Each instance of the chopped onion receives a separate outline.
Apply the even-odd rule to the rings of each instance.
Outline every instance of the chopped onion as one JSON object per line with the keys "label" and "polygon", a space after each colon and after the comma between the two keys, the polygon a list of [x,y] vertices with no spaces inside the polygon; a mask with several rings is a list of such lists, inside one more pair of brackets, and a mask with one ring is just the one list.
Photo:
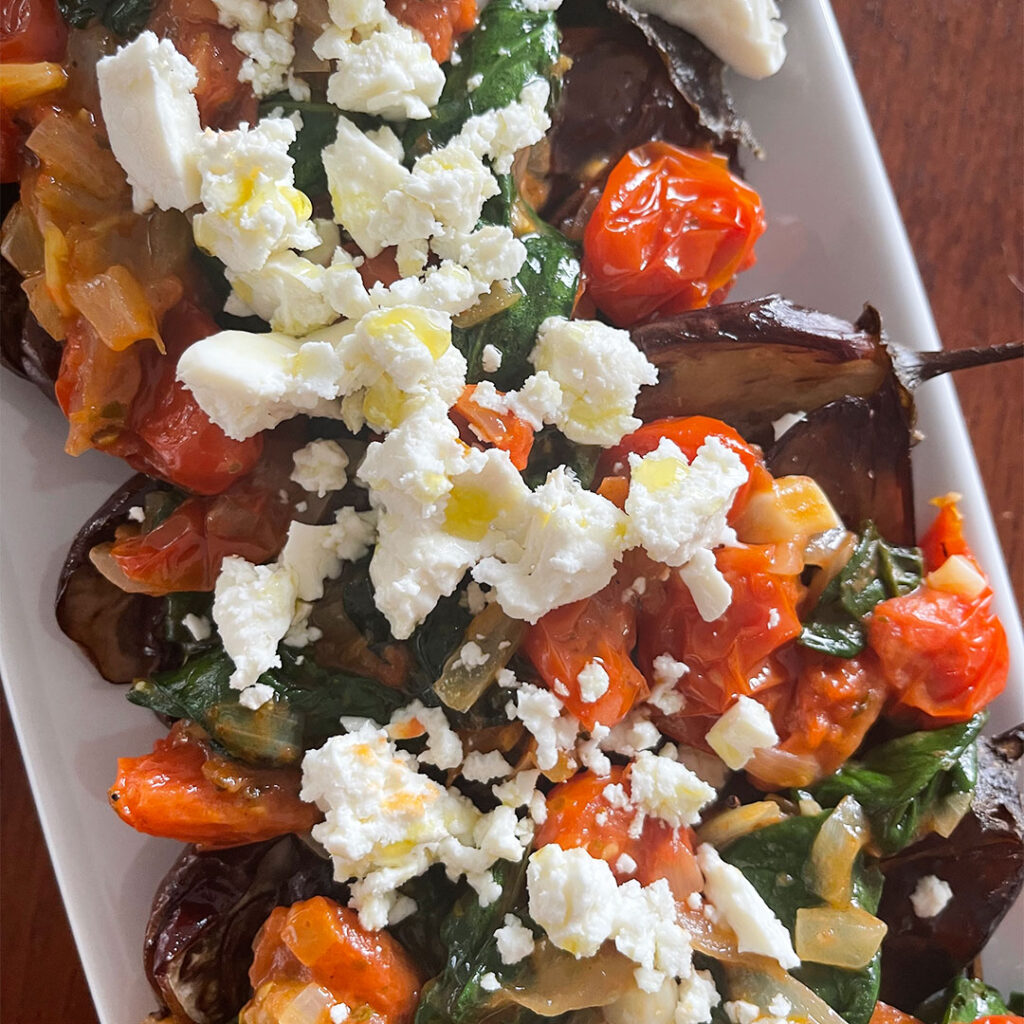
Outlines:
{"label": "chopped onion", "polygon": [[926,821],[922,822],[922,832],[930,829],[944,838],[948,838],[961,822],[970,808],[972,800],[972,794],[968,792],[950,794],[937,804]]}
{"label": "chopped onion", "polygon": [[338,1001],[328,990],[313,982],[308,982],[287,1005],[280,1007],[277,1019],[280,1024],[319,1024]]}
{"label": "chopped onion", "polygon": [[[460,646],[448,659],[434,687],[437,696],[447,707],[464,712],[469,710],[486,689],[492,685],[499,671],[505,667],[517,649],[525,632],[526,623],[508,617],[496,602],[487,606],[469,624]],[[474,644],[481,650],[480,658],[464,658],[463,650],[469,644]]]}
{"label": "chopped onion", "polygon": [[63,317],[47,288],[44,273],[40,272],[25,279],[22,283],[23,290],[27,296],[30,310],[44,330],[57,341],[63,340],[66,335]]}
{"label": "chopped onion", "polygon": [[845,1024],[844,1019],[815,993],[784,971],[774,962],[762,957],[750,957],[748,963],[738,964],[726,963],[722,965],[730,998],[734,1000],[742,1000],[760,1007],[768,1007],[777,996],[781,995],[790,1005],[791,1009],[786,1015],[788,1019],[805,1021],[809,1024]]}
{"label": "chopped onion", "polygon": [[850,906],[839,910],[833,907],[801,908],[797,912],[794,934],[794,946],[798,956],[803,960],[849,969],[859,969],[867,965],[878,950],[887,930],[885,923],[862,908]]}
{"label": "chopped onion", "polygon": [[133,274],[124,266],[116,265],[86,280],[70,281],[66,287],[68,296],[82,314],[92,325],[103,342],[114,351],[121,351],[140,340],[153,339],[163,351],[155,315],[145,292]]}
{"label": "chopped onion", "polygon": [[776,748],[758,748],[745,767],[748,774],[757,781],[770,788],[799,788],[809,785],[821,775],[821,770],[816,760],[810,755],[801,755]]}
{"label": "chopped onion", "polygon": [[515,984],[504,992],[509,1000],[545,1017],[554,1017],[573,1010],[606,1005],[616,1000],[633,986],[635,964],[617,951],[612,943],[605,943],[593,957],[578,959],[556,947],[546,940],[540,940],[530,960],[530,967]]}
{"label": "chopped onion", "polygon": [[21,201],[13,205],[2,226],[2,242],[0,242],[0,253],[24,278],[43,270],[44,262],[42,236],[33,218]]}
{"label": "chopped onion", "polygon": [[736,839],[765,826],[781,821],[784,815],[779,805],[773,801],[760,801],[724,811],[703,824],[698,830],[700,841],[709,843],[719,849]]}
{"label": "chopped onion", "polygon": [[472,327],[509,308],[523,298],[523,291],[510,281],[496,281],[480,300],[468,309],[454,317],[452,321],[455,326],[464,329]]}
{"label": "chopped onion", "polygon": [[41,61],[33,63],[16,63],[8,62],[0,65],[0,97],[6,107],[17,107],[49,92],[62,88],[67,83],[67,74],[59,63]]}
{"label": "chopped onion", "polygon": [[847,907],[852,899],[852,876],[854,862],[859,852],[870,838],[870,828],[859,803],[851,796],[845,796],[824,822],[811,848],[807,871],[810,888],[833,907]]}

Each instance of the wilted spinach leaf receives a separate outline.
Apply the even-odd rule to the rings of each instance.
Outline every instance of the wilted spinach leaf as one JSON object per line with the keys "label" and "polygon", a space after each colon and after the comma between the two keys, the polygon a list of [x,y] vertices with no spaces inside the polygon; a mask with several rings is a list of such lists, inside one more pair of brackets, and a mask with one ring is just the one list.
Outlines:
{"label": "wilted spinach leaf", "polygon": [[960,977],[946,990],[945,997],[948,1001],[941,1019],[941,1024],[956,1024],[962,1022],[969,1024],[981,1017],[1003,1015],[1009,1012],[1006,1004],[998,991],[980,980]]}
{"label": "wilted spinach leaf", "polygon": [[311,658],[283,645],[279,650],[282,666],[264,673],[258,681],[273,688],[278,699],[255,712],[238,705],[239,692],[231,689],[228,682],[234,667],[230,658],[220,646],[188,661],[182,668],[137,681],[128,694],[129,701],[173,718],[188,718],[202,724],[228,753],[248,762],[281,764],[297,761],[305,750],[321,745],[328,737],[337,733],[341,716],[361,716],[385,723],[407,697],[373,680],[320,668]]}
{"label": "wilted spinach leaf", "polygon": [[[812,845],[828,814],[809,817],[794,817],[760,829],[736,840],[722,851],[722,857],[740,869],[784,925],[793,933],[798,909],[822,906],[821,898],[810,889],[804,878],[804,868],[808,861]],[[795,977],[819,995],[850,1024],[868,1024],[874,1008],[880,983],[880,951],[864,969],[852,970],[806,962],[792,972]],[[875,914],[881,897],[882,875],[876,866],[867,866],[861,853],[855,861],[853,871],[853,904]]]}
{"label": "wilted spinach leaf", "polygon": [[589,488],[593,482],[598,459],[602,451],[601,447],[572,443],[555,427],[545,427],[535,435],[534,442],[523,477],[530,488],[534,489],[542,484],[551,470],[563,464],[572,470],[584,488]]}
{"label": "wilted spinach leaf", "polygon": [[95,18],[99,18],[104,25],[123,38],[127,39],[134,38],[146,25],[152,6],[152,0],[79,0],[58,0],[58,7],[66,22],[77,28],[82,28]]}
{"label": "wilted spinach leaf", "polygon": [[[460,62],[446,67],[446,83],[431,119],[411,123],[406,134],[406,150],[412,157],[424,152],[432,145],[442,145],[456,135],[469,117],[506,106],[517,100],[525,85],[539,77],[550,77],[559,59],[559,34],[553,11],[532,10],[521,0],[491,0],[481,13],[478,25],[458,48]],[[471,78],[478,83],[472,90],[467,84]]]}
{"label": "wilted spinach leaf", "polygon": [[923,565],[920,549],[891,546],[881,538],[873,523],[864,524],[859,542],[845,567],[826,587],[815,609],[804,623],[798,643],[826,654],[841,657],[853,657],[865,647],[866,630],[862,620],[881,601],[907,593],[919,586],[922,577]]}
{"label": "wilted spinach leaf", "polygon": [[463,588],[459,587],[453,594],[439,600],[435,607],[413,633],[409,642],[417,663],[422,692],[420,696],[427,704],[437,704],[437,698],[432,689],[434,682],[438,679],[449,656],[461,643],[472,617],[462,600]]}
{"label": "wilted spinach leaf", "polygon": [[852,795],[862,806],[871,824],[873,841],[883,855],[892,855],[916,840],[921,824],[940,803],[955,793],[972,793],[977,780],[977,751],[975,742],[988,716],[983,711],[967,722],[940,729],[912,733],[876,746],[861,759],[850,759],[833,775],[810,789],[812,794],[823,806],[834,807],[845,795]]}
{"label": "wilted spinach leaf", "polygon": [[[475,892],[470,889],[458,899],[440,929],[441,940],[446,952],[445,969],[425,986],[414,1024],[478,1024],[494,1015],[493,993],[483,990],[480,983],[484,975],[492,973],[500,980],[517,971],[520,965],[506,966],[499,956],[494,935],[506,916],[523,902],[528,852],[518,864],[500,860],[492,870],[495,880],[501,887],[501,896],[487,907],[482,907]],[[500,1019],[508,1024],[521,1024],[540,1019],[528,1011],[507,1006],[502,1008]]]}

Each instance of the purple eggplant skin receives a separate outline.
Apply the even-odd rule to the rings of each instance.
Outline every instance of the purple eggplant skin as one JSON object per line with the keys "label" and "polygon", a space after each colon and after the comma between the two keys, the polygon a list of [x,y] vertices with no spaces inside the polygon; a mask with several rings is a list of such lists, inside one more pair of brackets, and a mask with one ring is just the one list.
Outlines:
{"label": "purple eggplant skin", "polygon": [[[934,993],[946,987],[979,954],[1024,887],[1024,801],[1020,776],[1024,765],[1024,724],[998,736],[980,738],[978,781],[969,813],[948,838],[933,835],[880,864],[886,879],[878,915],[889,925],[882,947],[882,985],[879,999],[909,1012]],[[949,904],[934,918],[918,918],[909,899],[920,878],[932,874],[949,883],[953,894]]]}
{"label": "purple eggplant skin", "polygon": [[54,386],[59,370],[63,348],[40,325],[29,309],[27,299],[21,287],[21,276],[7,260],[0,258],[0,363],[7,369],[34,384],[51,401],[56,402]]}
{"label": "purple eggplant skin", "polygon": [[167,490],[169,486],[137,473],[112,495],[90,518],[79,531],[71,545],[59,578],[55,606],[56,617],[62,631],[80,646],[104,678],[113,683],[126,683],[171,666],[166,662],[171,653],[162,638],[165,614],[165,599],[139,594],[128,594],[103,577],[89,561],[89,552],[98,544],[113,540],[116,528],[126,521],[129,508],[143,504],[147,495],[154,491]]}
{"label": "purple eggplant skin", "polygon": [[273,840],[219,851],[200,852],[193,846],[186,847],[159,886],[153,902],[144,941],[143,960],[147,977],[159,1001],[179,1019],[202,1024],[218,1024],[232,1020],[252,994],[247,973],[252,960],[252,944],[260,927],[276,906],[287,905],[321,894],[344,902],[346,889],[332,881],[331,864],[294,835]]}
{"label": "purple eggplant skin", "polygon": [[772,423],[784,414],[809,411],[847,396],[866,397],[873,395],[891,374],[891,363],[883,345],[877,315],[865,315],[856,323],[796,305],[776,294],[764,298],[699,309],[631,328],[632,339],[659,370],[659,385],[641,391],[635,414],[646,422],[667,417],[694,415],[712,416],[730,424],[748,440],[766,447],[773,439]]}

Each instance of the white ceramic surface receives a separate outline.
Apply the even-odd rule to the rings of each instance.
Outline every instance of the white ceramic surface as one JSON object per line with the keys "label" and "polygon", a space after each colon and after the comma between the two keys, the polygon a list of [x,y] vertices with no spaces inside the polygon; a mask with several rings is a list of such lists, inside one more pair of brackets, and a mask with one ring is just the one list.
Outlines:
{"label": "white ceramic surface", "polygon": [[[59,568],[69,542],[83,521],[128,474],[120,463],[93,452],[76,460],[62,454],[64,423],[59,413],[28,385],[4,375],[0,458],[3,516],[0,537],[0,668],[57,876],[100,1017],[104,1024],[137,1024],[154,1005],[141,971],[141,940],[152,892],[177,851],[177,844],[140,836],[121,824],[105,805],[116,756],[145,752],[162,730],[151,716],[126,703],[122,690],[105,684],[56,626],[51,607]],[[737,102],[763,142],[769,159],[750,168],[748,176],[764,197],[770,216],[770,230],[759,245],[759,265],[744,278],[737,299],[777,290],[800,302],[853,318],[867,299],[881,309],[892,338],[926,349],[939,345],[929,309],[882,165],[827,0],[801,0],[787,5],[789,59],[781,74],[763,83],[733,82]],[[920,397],[920,423],[928,439],[915,452],[915,471],[922,515],[927,496],[953,489],[963,492],[971,543],[991,574],[1011,641],[1013,691],[993,708],[993,726],[1006,727],[1024,718],[1024,653],[1017,612],[952,386],[941,380],[928,385]],[[1024,949],[1024,905],[1018,905],[986,956],[987,978],[1005,988],[1024,988],[1020,951]]]}

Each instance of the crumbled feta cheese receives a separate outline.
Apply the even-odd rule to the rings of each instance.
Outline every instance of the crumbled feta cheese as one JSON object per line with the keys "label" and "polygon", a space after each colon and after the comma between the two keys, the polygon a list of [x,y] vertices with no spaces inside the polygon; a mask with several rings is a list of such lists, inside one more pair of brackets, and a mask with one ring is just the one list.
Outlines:
{"label": "crumbled feta cheese", "polygon": [[485,753],[474,751],[467,755],[462,765],[461,772],[462,777],[468,781],[485,783],[497,778],[504,778],[512,774],[512,768],[499,751],[495,750]]}
{"label": "crumbled feta cheese", "polygon": [[678,661],[669,654],[665,653],[656,657],[653,663],[655,685],[646,701],[665,715],[672,715],[681,711],[685,704],[685,697],[677,690],[677,684],[690,669],[685,663]]}
{"label": "crumbled feta cheese", "polygon": [[950,884],[932,874],[920,877],[910,898],[916,916],[923,919],[936,917],[944,910],[952,898],[953,893]]}
{"label": "crumbled feta cheese", "polygon": [[211,622],[205,617],[198,616],[192,613],[187,613],[182,620],[182,624],[197,642],[203,642],[211,636]]}
{"label": "crumbled feta cheese", "polygon": [[793,948],[790,934],[739,869],[723,860],[713,847],[705,843],[698,848],[697,860],[705,879],[705,896],[721,914],[737,936],[739,951],[756,953],[776,960],[786,970],[799,966],[800,962]]}
{"label": "crumbled feta cheese", "polygon": [[806,413],[802,411],[792,413],[787,413],[772,422],[774,438],[777,441],[789,430],[798,423],[806,420]]}
{"label": "crumbled feta cheese", "polygon": [[287,248],[309,249],[319,244],[319,236],[310,222],[312,207],[309,199],[293,185],[293,160],[288,151],[296,136],[296,125],[288,118],[265,118],[252,128],[245,125],[233,131],[205,131],[198,139],[198,167],[201,177],[200,198],[205,210],[194,217],[192,227],[196,244],[221,259],[231,272],[259,271],[271,254]]}
{"label": "crumbled feta cheese", "polygon": [[568,320],[562,317],[550,317],[541,324],[530,360],[537,370],[547,372],[561,387],[561,403],[556,413],[555,424],[568,438],[579,443],[610,446],[618,442],[622,436],[640,426],[640,421],[632,415],[640,386],[657,383],[657,371],[632,341],[628,331],[616,329],[598,321]]}
{"label": "crumbled feta cheese", "polygon": [[328,525],[319,526],[293,521],[289,526],[287,539],[279,559],[280,563],[292,571],[296,586],[296,592],[299,599],[309,602],[319,600],[323,595],[323,580],[336,578],[340,574],[341,560],[328,544],[332,527]]}
{"label": "crumbled feta cheese", "polygon": [[346,506],[335,512],[335,524],[328,526],[324,543],[342,561],[358,561],[364,557],[372,546],[376,536],[376,515],[373,511],[363,512],[356,512],[354,508]]}
{"label": "crumbled feta cheese", "polygon": [[478,643],[474,641],[469,641],[461,647],[457,661],[461,664],[468,668],[479,667],[485,664],[489,659],[489,655],[484,652]]}
{"label": "crumbled feta cheese", "polygon": [[505,782],[492,787],[492,793],[502,804],[515,809],[529,804],[535,791],[540,772],[536,769],[528,769],[517,773]]}
{"label": "crumbled feta cheese", "polygon": [[691,463],[670,438],[663,438],[655,450],[641,457],[630,453],[631,480],[624,509],[629,517],[630,542],[643,546],[653,560],[672,566],[684,566],[700,550],[718,545],[727,526],[726,517],[739,488],[747,480],[748,474],[738,455],[712,436],[702,445]]}
{"label": "crumbled feta cheese", "polygon": [[352,882],[350,903],[359,913],[362,926],[373,930],[383,928],[398,898],[397,887],[424,872],[434,863],[442,863],[453,879],[465,873],[485,906],[499,894],[488,869],[499,858],[518,860],[524,850],[515,833],[515,812],[504,806],[482,815],[465,796],[445,788],[419,772],[414,757],[394,747],[385,731],[364,720],[349,734],[331,737],[320,749],[307,752],[303,762],[302,799],[315,802],[325,814],[325,821],[313,827],[313,836],[331,854],[336,880]]}
{"label": "crumbled feta cheese", "polygon": [[535,940],[532,931],[523,925],[514,914],[505,914],[503,926],[495,931],[495,938],[499,955],[503,964],[512,965],[521,961],[533,953],[535,946]]}
{"label": "crumbled feta cheese", "polygon": [[127,519],[132,522],[141,523],[145,522],[145,512],[142,506],[135,505],[129,508],[126,514]]}
{"label": "crumbled feta cheese", "polygon": [[507,174],[511,169],[513,158],[518,151],[539,141],[551,126],[546,107],[550,98],[550,85],[545,79],[537,78],[526,84],[517,100],[505,107],[494,109],[469,117],[456,138],[478,156],[490,158],[498,174]]}
{"label": "crumbled feta cheese", "polygon": [[191,63],[177,51],[169,39],[158,40],[154,32],[146,30],[112,56],[104,57],[95,64],[101,108],[111,148],[132,187],[134,210],[142,214],[154,204],[163,209],[187,210],[200,200],[200,182],[197,145],[201,132],[197,102],[192,93],[198,83],[198,73]]}
{"label": "crumbled feta cheese", "polygon": [[546,689],[530,684],[523,684],[516,691],[514,703],[510,701],[507,707],[508,717],[520,719],[536,741],[536,762],[539,768],[546,771],[554,767],[557,762],[559,750],[572,749],[579,731],[579,722],[565,710],[558,697]]}
{"label": "crumbled feta cheese", "polygon": [[481,359],[481,366],[485,373],[494,373],[499,370],[502,362],[502,355],[501,351],[491,344],[486,344],[482,350]]}
{"label": "crumbled feta cheese", "polygon": [[757,1005],[744,1000],[727,1001],[723,1007],[728,1018],[732,1024],[753,1024],[761,1015],[760,1009]]}
{"label": "crumbled feta cheese", "polygon": [[674,827],[695,824],[699,819],[701,809],[715,799],[716,792],[683,765],[669,758],[643,751],[637,757],[630,774],[631,797],[634,804],[648,814],[662,819]]}
{"label": "crumbled feta cheese", "polygon": [[717,0],[713,3],[703,0],[636,0],[635,6],[641,11],[658,16],[694,35],[720,58],[744,76],[759,79],[772,75],[780,69],[786,57],[784,41],[786,26],[779,20],[780,12],[775,0]]}
{"label": "crumbled feta cheese", "polygon": [[222,331],[189,345],[179,360],[176,377],[190,390],[205,413],[233,439],[244,439],[302,412],[311,415],[337,416],[338,410],[335,400],[342,373],[341,362],[332,344],[321,340],[302,341],[277,333],[253,334],[242,331]]}
{"label": "crumbled feta cheese", "polygon": [[295,55],[293,43],[294,21],[298,12],[295,0],[285,0],[275,3],[266,3],[259,0],[213,0],[218,9],[218,19],[221,24],[237,30],[232,39],[233,45],[246,56],[238,72],[238,81],[250,83],[255,94],[262,97],[287,89],[295,100],[307,100],[311,97],[309,87],[291,73],[291,65]]}
{"label": "crumbled feta cheese", "polygon": [[596,723],[589,738],[581,741],[577,744],[577,758],[585,767],[589,769],[600,779],[610,774],[612,765],[610,760],[602,750],[601,745],[610,733],[610,729],[606,726]]}
{"label": "crumbled feta cheese", "polygon": [[475,581],[471,581],[467,586],[465,593],[467,603],[467,607],[471,615],[475,616],[484,610],[488,602],[486,593]]}
{"label": "crumbled feta cheese", "polygon": [[615,871],[622,875],[629,875],[634,873],[637,868],[637,862],[630,856],[626,853],[622,853],[617,859],[615,863]]}
{"label": "crumbled feta cheese", "polygon": [[298,595],[296,574],[287,566],[256,566],[239,557],[230,556],[224,559],[215,585],[213,613],[225,650],[236,666],[228,682],[232,688],[243,691],[254,684],[262,673],[281,664],[277,648],[290,627]]}
{"label": "crumbled feta cheese", "polygon": [[341,490],[347,482],[346,468],[349,462],[349,456],[337,441],[326,439],[319,439],[310,442],[293,454],[294,467],[290,479],[307,491],[314,492],[320,497],[324,497],[328,492]]}
{"label": "crumbled feta cheese", "polygon": [[537,826],[543,825],[547,819],[548,813],[546,798],[543,792],[539,790],[535,790],[530,798],[528,806],[528,812],[530,817]]}
{"label": "crumbled feta cheese", "polygon": [[493,587],[502,610],[512,617],[534,623],[547,611],[594,594],[609,582],[623,547],[626,530],[625,517],[615,505],[595,493],[585,490],[565,467],[559,467],[549,473],[545,483],[525,499],[523,510],[525,526],[520,535],[497,547],[497,557],[484,558],[473,570],[474,579]]}
{"label": "crumbled feta cheese", "polygon": [[639,752],[655,747],[661,742],[662,737],[656,726],[649,720],[644,709],[634,709],[627,717],[612,727],[607,737],[602,740],[602,749],[622,755],[629,758],[636,758]]}
{"label": "crumbled feta cheese", "polygon": [[594,703],[608,691],[610,680],[607,672],[599,659],[593,659],[587,663],[577,676],[577,681],[582,701],[586,703]]}
{"label": "crumbled feta cheese", "polygon": [[350,1019],[351,1010],[348,1005],[344,1003],[337,1003],[330,1009],[329,1014],[331,1024],[343,1024]]}
{"label": "crumbled feta cheese", "polygon": [[479,983],[482,990],[486,992],[493,992],[497,991],[501,988],[501,984],[493,972],[488,972],[481,976]]}
{"label": "crumbled feta cheese", "polygon": [[[706,548],[698,548],[688,562],[678,570],[680,578],[687,588],[702,619],[707,622],[712,622],[720,618],[729,608],[732,598],[731,586],[718,568],[713,552]],[[777,614],[777,610],[773,608],[770,614]]]}
{"label": "crumbled feta cheese", "polygon": [[415,700],[407,706],[394,712],[390,720],[390,725],[399,725],[415,720],[426,730],[427,738],[426,749],[417,757],[420,763],[434,765],[443,770],[454,768],[461,764],[464,756],[462,743],[459,737],[451,728],[442,707],[427,708],[419,700]]}
{"label": "crumbled feta cheese", "polygon": [[706,735],[706,741],[730,769],[740,770],[747,764],[756,750],[775,746],[779,738],[767,709],[761,704],[747,696],[740,696],[713,725]]}

